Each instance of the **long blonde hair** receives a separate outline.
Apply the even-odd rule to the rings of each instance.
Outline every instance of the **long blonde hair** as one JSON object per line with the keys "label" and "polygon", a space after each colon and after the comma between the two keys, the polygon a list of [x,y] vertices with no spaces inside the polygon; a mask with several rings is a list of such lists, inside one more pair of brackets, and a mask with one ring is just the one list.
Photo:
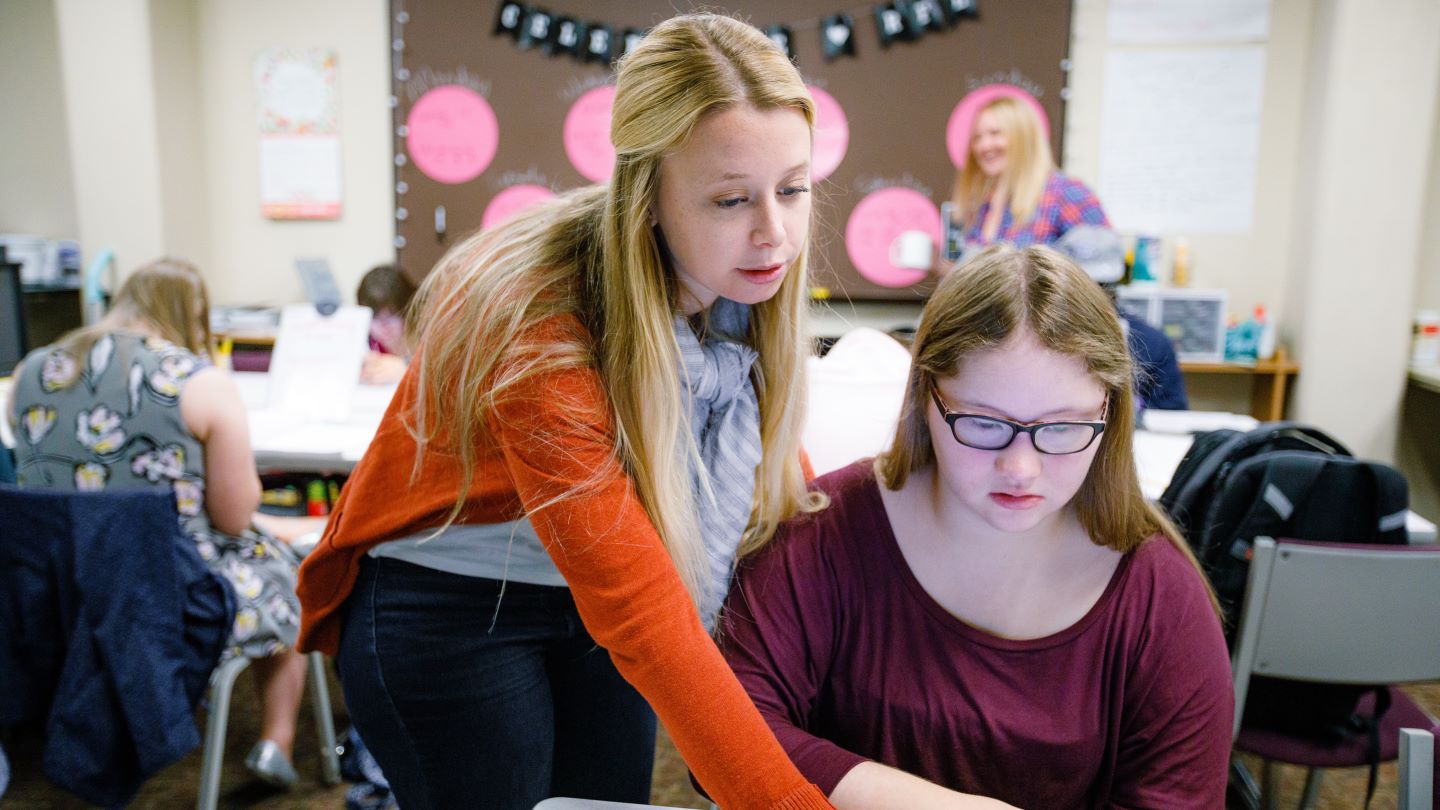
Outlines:
{"label": "long blonde hair", "polygon": [[[1171,521],[1142,494],[1133,457],[1134,404],[1133,400],[1134,366],[1115,309],[1099,286],[1075,264],[1053,249],[1037,246],[1020,249],[995,245],[948,274],[926,303],[913,344],[913,361],[895,438],[890,449],[877,460],[878,476],[889,490],[900,489],[912,472],[933,466],[935,459],[927,418],[931,386],[937,379],[954,375],[968,355],[998,347],[1019,330],[1027,330],[1047,349],[1080,360],[1107,393],[1106,427],[1094,460],[1074,500],[1078,520],[1093,542],[1125,554],[1156,533],[1163,534],[1205,577],[1198,561]],[[1211,590],[1212,606],[1220,612]]]}
{"label": "long blonde hair", "polygon": [[138,325],[146,325],[164,339],[201,356],[208,356],[211,344],[208,295],[202,276],[194,265],[181,259],[166,257],[151,262],[133,271],[115,294],[107,314],[93,325],[68,332],[56,342],[57,347],[77,358],[85,356],[96,341],[106,334]]}
{"label": "long blonde hair", "polygon": [[[800,76],[784,54],[757,29],[724,15],[694,14],[675,17],[655,27],[618,65],[611,131],[617,159],[610,185],[586,187],[558,197],[497,228],[471,236],[444,256],[421,288],[409,316],[412,345],[419,346],[420,393],[412,415],[417,442],[416,475],[425,446],[441,438],[460,465],[462,480],[451,521],[458,515],[474,474],[476,440],[486,441],[481,428],[507,391],[535,374],[570,368],[594,367],[602,380],[615,426],[617,456],[693,598],[702,593],[706,564],[690,470],[696,451],[683,398],[679,350],[672,327],[679,308],[677,281],[667,266],[650,223],[663,157],[682,147],[704,116],[737,105],[799,111],[814,128],[814,106]],[[751,375],[759,398],[763,458],[758,468],[751,519],[740,546],[741,555],[758,550],[789,515],[818,508],[817,498],[808,494],[799,460],[805,402],[807,247],[801,251],[773,298],[752,307],[749,340],[759,356]],[[565,314],[577,317],[589,335],[539,344],[525,334],[540,321]],[[581,481],[572,492],[596,483]]]}
{"label": "long blonde hair", "polygon": [[967,226],[972,224],[997,181],[1002,181],[1009,194],[1007,202],[1013,222],[1018,225],[1030,220],[1039,204],[1047,181],[1056,168],[1055,161],[1038,116],[1029,104],[1010,96],[1002,96],[987,104],[977,114],[971,129],[978,128],[980,116],[989,112],[1006,136],[1006,166],[1000,179],[988,178],[979,167],[971,146],[966,145],[966,160],[956,175],[952,197],[956,211]]}

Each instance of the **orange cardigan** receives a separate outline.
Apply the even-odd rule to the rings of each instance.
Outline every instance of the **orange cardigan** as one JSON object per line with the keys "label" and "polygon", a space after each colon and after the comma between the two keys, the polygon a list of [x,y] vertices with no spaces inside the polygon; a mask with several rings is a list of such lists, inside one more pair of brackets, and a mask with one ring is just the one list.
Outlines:
{"label": "orange cardigan", "polygon": [[[612,420],[599,376],[591,369],[536,374],[500,402],[487,424],[489,436],[477,450],[477,466],[459,523],[498,523],[527,515],[568,584],[582,619],[594,639],[610,653],[620,673],[649,701],[703,788],[722,808],[828,808],[831,804],[793,766],[708,636],[669,556],[614,453]],[[460,480],[459,465],[433,442],[425,452],[418,480],[410,481],[416,446],[406,427],[417,394],[418,362],[403,379],[369,449],[347,482],[320,543],[301,565],[298,592],[303,609],[299,648],[335,654],[340,641],[340,609],[355,584],[360,560],[374,545],[440,525],[453,507]],[[536,338],[589,339],[576,319],[565,316],[536,327]],[[598,484],[571,494],[573,482],[594,479],[599,470]]]}

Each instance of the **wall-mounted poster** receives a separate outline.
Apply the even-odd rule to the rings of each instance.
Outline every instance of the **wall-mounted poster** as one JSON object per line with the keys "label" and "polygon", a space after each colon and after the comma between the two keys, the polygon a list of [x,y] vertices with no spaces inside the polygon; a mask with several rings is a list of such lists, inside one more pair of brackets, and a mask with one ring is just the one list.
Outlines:
{"label": "wall-mounted poster", "polygon": [[258,108],[261,215],[271,219],[339,219],[342,208],[342,193],[338,117],[336,57],[334,51],[319,49],[268,49],[257,55],[254,71]]}

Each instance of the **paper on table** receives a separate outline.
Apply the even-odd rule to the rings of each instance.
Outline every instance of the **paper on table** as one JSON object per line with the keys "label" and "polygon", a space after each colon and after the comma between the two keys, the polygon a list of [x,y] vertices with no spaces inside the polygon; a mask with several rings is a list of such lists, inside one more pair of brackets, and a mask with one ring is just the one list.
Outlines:
{"label": "paper on table", "polygon": [[1134,454],[1142,493],[1151,500],[1159,500],[1192,443],[1193,437],[1187,434],[1164,434],[1142,430],[1134,432]]}
{"label": "paper on table", "polygon": [[371,310],[364,307],[342,307],[328,317],[320,315],[311,304],[286,306],[283,311],[270,368],[269,408],[313,421],[339,423],[348,420],[352,398],[358,386],[361,367],[367,347]]}
{"label": "paper on table", "polygon": [[1145,430],[1163,433],[1180,434],[1187,434],[1220,429],[1229,429],[1247,431],[1255,428],[1260,424],[1258,420],[1248,415],[1224,412],[1167,410],[1147,410],[1142,413],[1142,423]]}

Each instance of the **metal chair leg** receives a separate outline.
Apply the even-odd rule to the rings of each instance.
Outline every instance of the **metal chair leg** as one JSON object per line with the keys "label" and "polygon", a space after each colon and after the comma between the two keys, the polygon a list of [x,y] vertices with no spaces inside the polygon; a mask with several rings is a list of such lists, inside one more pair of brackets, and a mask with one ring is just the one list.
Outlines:
{"label": "metal chair leg", "polygon": [[1280,806],[1281,781],[1280,765],[1269,760],[1264,760],[1262,767],[1262,789],[1261,806],[1267,810],[1278,810]]}
{"label": "metal chair leg", "polygon": [[225,748],[225,742],[231,695],[235,681],[241,672],[248,667],[250,660],[243,656],[236,656],[216,669],[210,678],[209,705],[196,810],[215,810],[218,802],[219,784]]}
{"label": "metal chair leg", "polygon": [[1234,792],[1246,810],[1259,810],[1262,790],[1251,773],[1240,759],[1234,758],[1231,763],[1230,776],[1230,786],[1234,788]]}
{"label": "metal chair leg", "polygon": [[309,675],[313,691],[313,705],[321,750],[322,778],[326,786],[333,786],[341,781],[340,766],[337,751],[337,743],[326,675],[324,656],[318,652],[312,652],[307,656]]}
{"label": "metal chair leg", "polygon": [[1313,767],[1308,769],[1303,793],[1300,805],[1301,810],[1313,810],[1318,799],[1322,778],[1324,773],[1323,769]]}

